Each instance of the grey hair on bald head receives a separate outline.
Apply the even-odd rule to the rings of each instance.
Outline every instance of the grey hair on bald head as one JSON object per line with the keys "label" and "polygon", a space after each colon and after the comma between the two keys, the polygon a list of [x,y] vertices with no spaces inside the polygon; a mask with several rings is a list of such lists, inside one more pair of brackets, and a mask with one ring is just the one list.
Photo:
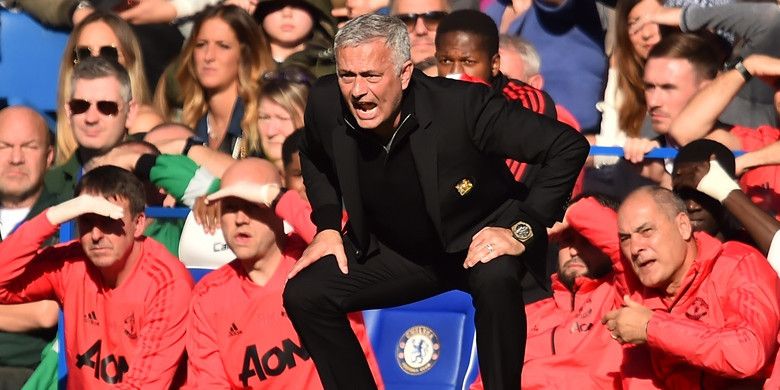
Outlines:
{"label": "grey hair on bald head", "polygon": [[406,27],[400,19],[390,16],[374,14],[366,14],[358,17],[347,22],[337,33],[334,40],[334,51],[338,57],[340,48],[345,47],[356,47],[376,39],[383,39],[386,45],[392,53],[395,70],[400,73],[403,67],[403,64],[411,59],[410,47],[410,43]]}

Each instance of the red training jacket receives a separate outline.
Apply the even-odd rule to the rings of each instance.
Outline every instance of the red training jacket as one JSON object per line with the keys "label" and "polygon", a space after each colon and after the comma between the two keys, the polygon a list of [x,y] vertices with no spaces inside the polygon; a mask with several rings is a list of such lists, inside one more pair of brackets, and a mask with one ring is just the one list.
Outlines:
{"label": "red training jacket", "polygon": [[114,288],[104,285],[99,272],[86,257],[79,241],[73,241],[39,251],[39,246],[58,229],[49,222],[45,211],[27,222],[0,244],[0,303],[16,303],[52,299],[59,301],[64,312],[69,389],[162,389],[170,386],[184,349],[186,315],[193,283],[189,273],[180,261],[171,255],[163,245],[149,238],[144,238],[141,255],[132,272],[122,284]]}

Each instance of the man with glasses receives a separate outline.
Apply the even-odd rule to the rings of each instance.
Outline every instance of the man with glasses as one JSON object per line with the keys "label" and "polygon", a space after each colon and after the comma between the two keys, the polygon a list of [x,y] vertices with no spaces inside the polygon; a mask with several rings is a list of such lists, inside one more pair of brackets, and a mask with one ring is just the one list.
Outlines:
{"label": "man with glasses", "polygon": [[116,62],[101,56],[80,56],[75,66],[70,80],[72,92],[69,101],[65,102],[65,110],[70,122],[74,137],[78,145],[77,150],[68,161],[47,173],[44,180],[46,190],[58,195],[57,203],[73,198],[73,193],[76,183],[83,173],[83,166],[95,157],[104,155],[127,136],[126,124],[133,119],[136,109],[132,96],[129,76],[126,70]]}
{"label": "man with glasses", "polygon": [[411,45],[411,59],[416,68],[422,70],[430,76],[437,76],[435,53],[435,46],[436,30],[441,19],[449,12],[450,8],[448,0],[395,0],[390,3],[391,14],[404,22],[407,28]]}

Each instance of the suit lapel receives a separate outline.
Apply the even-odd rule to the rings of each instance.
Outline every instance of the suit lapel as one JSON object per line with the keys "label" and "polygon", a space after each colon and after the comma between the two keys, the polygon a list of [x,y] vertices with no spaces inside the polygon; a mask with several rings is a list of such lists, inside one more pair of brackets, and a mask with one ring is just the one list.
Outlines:
{"label": "suit lapel", "polygon": [[[437,134],[431,126],[430,108],[427,103],[427,97],[417,95],[415,99],[415,116],[419,126],[410,136],[409,140],[425,201],[426,208],[443,244],[445,243],[442,227],[438,183],[438,147]],[[409,87],[414,88],[414,82]],[[418,91],[413,91],[418,95]]]}
{"label": "suit lapel", "polygon": [[362,213],[363,207],[359,192],[357,190],[358,186],[357,159],[357,144],[353,137],[347,136],[347,125],[342,120],[332,133],[333,141],[333,149],[335,166],[344,203],[348,208],[349,222],[352,226],[353,231],[357,234],[360,247],[364,249],[368,246],[368,238],[362,217]]}

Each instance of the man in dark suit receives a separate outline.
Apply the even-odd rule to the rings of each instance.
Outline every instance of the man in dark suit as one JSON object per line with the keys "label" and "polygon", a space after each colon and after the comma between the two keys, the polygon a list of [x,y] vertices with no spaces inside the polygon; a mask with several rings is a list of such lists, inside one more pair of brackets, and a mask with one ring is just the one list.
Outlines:
{"label": "man in dark suit", "polygon": [[[335,37],[337,75],[322,77],[312,90],[305,116],[306,132],[301,154],[304,178],[318,233],[290,274],[284,295],[285,308],[314,362],[326,389],[373,388],[371,374],[359,345],[347,322],[346,312],[404,304],[456,288],[471,292],[474,301],[480,366],[487,389],[519,389],[525,341],[525,320],[520,283],[526,268],[542,279],[546,229],[559,219],[588,150],[588,143],[573,129],[513,104],[486,86],[439,78],[430,78],[413,69],[405,25],[393,17],[366,15],[348,22]],[[532,189],[515,183],[503,160],[510,158],[543,166]],[[341,231],[342,206],[350,217],[344,236]]]}

